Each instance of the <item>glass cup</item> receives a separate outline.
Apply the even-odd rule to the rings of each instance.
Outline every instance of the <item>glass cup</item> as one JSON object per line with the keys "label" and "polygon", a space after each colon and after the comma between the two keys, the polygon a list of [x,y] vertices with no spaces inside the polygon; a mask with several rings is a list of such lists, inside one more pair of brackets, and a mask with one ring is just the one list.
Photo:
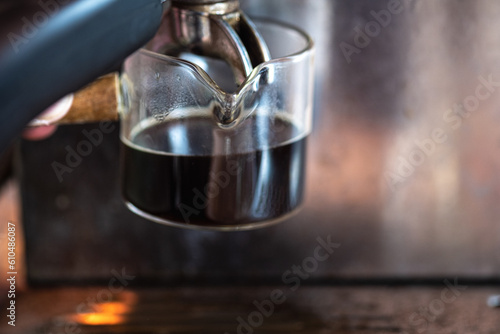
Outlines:
{"label": "glass cup", "polygon": [[131,211],[149,220],[179,227],[229,230],[252,229],[281,221],[296,213],[304,198],[306,143],[311,130],[313,77],[313,43],[305,33],[286,25],[256,19],[255,24],[270,49],[272,60],[257,66],[242,85],[233,93],[230,84],[234,79],[221,62],[191,55],[181,59],[159,54],[147,49],[140,50],[127,59],[122,77],[122,189],[125,202]]}

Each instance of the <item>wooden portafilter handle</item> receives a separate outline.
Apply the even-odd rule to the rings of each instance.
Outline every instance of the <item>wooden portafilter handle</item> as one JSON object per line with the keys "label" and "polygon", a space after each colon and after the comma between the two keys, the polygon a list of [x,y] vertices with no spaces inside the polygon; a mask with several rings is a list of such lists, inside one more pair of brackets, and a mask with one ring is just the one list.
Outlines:
{"label": "wooden portafilter handle", "polygon": [[30,126],[38,126],[87,123],[105,121],[117,121],[119,118],[119,80],[118,73],[113,73],[101,77],[74,94],[69,111],[60,119],[55,118],[51,113],[45,115],[41,115],[30,124]]}

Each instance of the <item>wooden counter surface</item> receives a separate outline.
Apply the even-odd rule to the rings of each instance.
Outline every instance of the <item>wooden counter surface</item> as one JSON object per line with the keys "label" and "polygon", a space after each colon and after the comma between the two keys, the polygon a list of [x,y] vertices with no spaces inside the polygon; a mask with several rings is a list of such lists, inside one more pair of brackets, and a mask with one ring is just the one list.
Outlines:
{"label": "wooden counter surface", "polygon": [[[7,326],[4,316],[0,326],[0,333],[46,334],[73,333],[144,333],[152,334],[181,333],[330,333],[340,334],[355,333],[370,334],[407,333],[460,334],[464,333],[485,334],[500,334],[500,309],[489,308],[485,303],[489,295],[500,292],[500,287],[449,287],[444,284],[440,287],[301,287],[292,292],[290,286],[250,288],[220,288],[133,289],[110,281],[116,289],[123,291],[113,295],[113,301],[94,304],[97,299],[109,299],[110,287],[45,289],[32,290],[18,297],[16,328]],[[280,296],[276,289],[285,292],[279,305],[271,301],[271,296]]]}

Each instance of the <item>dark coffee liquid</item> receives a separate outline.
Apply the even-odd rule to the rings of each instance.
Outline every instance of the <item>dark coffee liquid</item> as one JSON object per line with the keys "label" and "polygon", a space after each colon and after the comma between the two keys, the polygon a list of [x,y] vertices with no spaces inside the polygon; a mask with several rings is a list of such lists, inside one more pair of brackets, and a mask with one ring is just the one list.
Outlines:
{"label": "dark coffee liquid", "polygon": [[286,120],[264,116],[250,118],[233,130],[222,130],[213,125],[213,119],[198,117],[179,119],[146,127],[132,137],[132,142],[123,144],[123,194],[127,202],[150,215],[175,223],[217,227],[243,225],[277,219],[297,208],[303,199],[306,138],[299,135],[297,128]]}

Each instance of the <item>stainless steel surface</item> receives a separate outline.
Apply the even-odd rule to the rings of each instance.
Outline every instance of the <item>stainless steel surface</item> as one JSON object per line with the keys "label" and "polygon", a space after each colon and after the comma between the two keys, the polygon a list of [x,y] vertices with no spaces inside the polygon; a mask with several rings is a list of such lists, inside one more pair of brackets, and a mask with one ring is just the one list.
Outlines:
{"label": "stainless steel surface", "polygon": [[207,4],[222,3],[231,1],[233,0],[222,0],[218,1],[216,0],[172,0],[172,2],[182,4]]}
{"label": "stainless steel surface", "polygon": [[[393,277],[405,279],[459,276],[477,278],[500,278],[500,93],[496,83],[500,81],[500,2],[493,0],[442,1],[424,0],[403,1],[384,27],[356,47],[354,39],[360,29],[378,27],[372,12],[389,11],[389,1],[371,0],[336,1],[326,0],[241,0],[245,13],[283,20],[303,28],[313,36],[317,49],[317,78],[314,131],[310,143],[306,204],[302,212],[293,220],[259,231],[227,234],[179,231],[137,220],[123,208],[116,179],[118,148],[117,133],[108,136],[81,165],[59,183],[51,167],[53,161],[65,162],[65,145],[75,148],[83,138],[83,128],[62,129],[51,139],[41,143],[25,143],[23,147],[24,213],[28,236],[28,264],[33,279],[41,281],[95,279],[109,279],[109,269],[124,266],[141,279],[180,280],[259,280],[263,278],[279,281],[292,264],[300,264],[316,248],[318,235],[341,244],[332,259],[322,262],[310,279],[367,279]],[[473,101],[478,87],[481,97],[491,93],[474,112],[453,111],[454,105]],[[414,150],[432,140],[420,165],[404,169]],[[353,46],[349,63],[340,48],[341,44]],[[418,153],[412,159],[418,163]],[[483,84],[491,79],[494,84]]]}
{"label": "stainless steel surface", "polygon": [[[290,233],[286,237],[296,240],[306,234],[322,234],[328,231],[345,246],[345,262],[337,265],[336,274],[388,276],[432,276],[446,273],[471,276],[498,277],[500,273],[500,226],[499,222],[500,166],[499,122],[500,42],[498,35],[500,3],[492,0],[471,1],[346,1],[242,0],[242,8],[252,15],[271,16],[304,27],[318,43],[318,89],[315,130],[311,147],[308,200],[303,216],[297,219],[297,224],[309,222],[307,226]],[[457,110],[455,106],[469,103],[470,112]],[[400,3],[392,13],[391,3]],[[356,40],[360,29],[365,32]],[[346,43],[352,47],[345,53]],[[381,10],[388,16],[381,19]]]}
{"label": "stainless steel surface", "polygon": [[165,14],[162,25],[158,34],[148,45],[149,49],[162,53],[172,55],[179,55],[183,52],[191,52],[200,55],[223,59],[230,65],[234,73],[236,82],[239,86],[257,65],[270,59],[270,55],[265,43],[253,24],[239,9],[239,0],[212,3],[184,1],[177,2],[173,1],[170,9]]}
{"label": "stainless steel surface", "polygon": [[199,1],[195,0],[191,1],[180,0],[176,1],[175,0],[170,3],[176,8],[182,8],[187,9],[208,15],[208,14],[219,15],[229,14],[230,13],[239,10],[239,0],[213,1],[205,1],[201,0]]}

